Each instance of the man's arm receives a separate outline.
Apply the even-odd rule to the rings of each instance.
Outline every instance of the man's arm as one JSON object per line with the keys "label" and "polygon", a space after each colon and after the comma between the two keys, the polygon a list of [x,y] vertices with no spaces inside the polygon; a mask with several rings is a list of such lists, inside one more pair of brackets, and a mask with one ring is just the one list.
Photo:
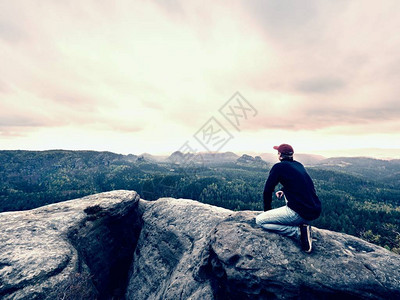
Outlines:
{"label": "man's arm", "polygon": [[275,164],[270,171],[269,176],[265,184],[263,195],[264,208],[264,212],[271,209],[272,198],[272,194],[274,191],[275,187],[279,182],[279,178],[276,166]]}

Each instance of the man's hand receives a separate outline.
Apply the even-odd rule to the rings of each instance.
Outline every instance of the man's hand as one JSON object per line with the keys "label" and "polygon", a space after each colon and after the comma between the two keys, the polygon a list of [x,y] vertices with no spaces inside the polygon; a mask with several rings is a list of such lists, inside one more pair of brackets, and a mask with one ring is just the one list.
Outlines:
{"label": "man's hand", "polygon": [[276,197],[279,199],[281,199],[284,194],[284,192],[282,191],[277,191],[276,193]]}

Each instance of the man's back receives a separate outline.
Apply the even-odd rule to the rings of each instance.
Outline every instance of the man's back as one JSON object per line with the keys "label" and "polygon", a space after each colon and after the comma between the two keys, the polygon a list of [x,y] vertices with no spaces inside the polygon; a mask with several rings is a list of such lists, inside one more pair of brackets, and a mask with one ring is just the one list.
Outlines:
{"label": "man's back", "polygon": [[293,160],[283,160],[272,167],[272,168],[264,189],[265,193],[271,194],[277,183],[281,183],[284,186],[282,190],[285,194],[286,198],[288,201],[287,205],[305,219],[310,220],[315,219],[320,215],[321,209],[321,203],[315,191],[314,185],[309,175],[302,164]]}
{"label": "man's back", "polygon": [[[312,249],[312,231],[308,221],[316,219],[320,215],[321,209],[321,203],[315,191],[314,185],[310,177],[302,164],[293,160],[294,151],[292,146],[288,144],[280,144],[282,145],[273,147],[278,153],[280,162],[274,165],[271,169],[265,185],[263,195],[264,207],[264,211],[256,217],[256,223],[265,229],[271,231],[287,236],[300,238],[302,249],[307,253],[311,253]],[[282,198],[284,194],[287,201],[285,206],[272,209],[271,205],[272,201],[272,195],[278,182],[283,185],[282,190],[275,193],[278,198]]]}

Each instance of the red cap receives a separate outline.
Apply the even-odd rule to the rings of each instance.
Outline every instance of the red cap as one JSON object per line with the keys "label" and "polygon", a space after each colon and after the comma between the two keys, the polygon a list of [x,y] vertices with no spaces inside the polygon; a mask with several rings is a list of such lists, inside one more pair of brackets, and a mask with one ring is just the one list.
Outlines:
{"label": "red cap", "polygon": [[291,146],[287,144],[282,144],[278,146],[274,146],[273,149],[277,150],[279,153],[291,155],[295,152],[294,151],[292,147],[293,146]]}

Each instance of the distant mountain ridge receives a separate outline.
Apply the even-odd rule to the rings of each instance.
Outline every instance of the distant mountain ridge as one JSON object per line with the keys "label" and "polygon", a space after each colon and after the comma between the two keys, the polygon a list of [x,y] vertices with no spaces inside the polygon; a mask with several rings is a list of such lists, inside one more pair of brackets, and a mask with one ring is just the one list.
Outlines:
{"label": "distant mountain ridge", "polygon": [[186,162],[191,161],[199,163],[217,163],[232,162],[236,161],[239,157],[238,155],[232,152],[222,152],[212,153],[208,152],[188,153],[183,153],[180,151],[175,151],[163,162],[168,162],[181,164]]}
{"label": "distant mountain ridge", "polygon": [[[240,156],[232,152],[206,153],[183,153],[179,151],[176,151],[168,157],[169,158],[162,160],[160,156],[157,161],[162,162],[168,162],[179,163],[190,160],[200,163],[202,162],[207,164],[212,163],[235,162],[240,159],[239,163],[243,163],[247,158],[258,159],[268,163],[275,163],[279,161],[277,155],[272,153],[262,153],[258,155],[250,155],[245,153],[241,156]],[[320,155],[308,154],[295,154],[295,159],[307,165],[312,165],[317,164],[328,158]]]}
{"label": "distant mountain ridge", "polygon": [[[321,155],[307,154],[299,154],[295,153],[294,155],[294,159],[304,164],[309,165],[317,164],[327,158]],[[262,159],[270,163],[275,163],[279,161],[277,153],[263,153],[259,155]]]}
{"label": "distant mountain ridge", "polygon": [[141,157],[145,159],[150,161],[161,162],[165,161],[168,157],[167,155],[153,155],[149,153],[143,153],[137,156],[139,158]]}
{"label": "distant mountain ridge", "polygon": [[[221,152],[211,153],[207,152],[187,153],[176,151],[169,155],[153,155],[149,153],[133,154],[124,155],[106,151],[100,151],[84,150],[80,151],[70,150],[52,150],[38,151],[16,150],[0,150],[0,162],[4,160],[8,162],[9,158],[17,163],[28,162],[39,158],[47,164],[51,164],[53,160],[55,164],[62,164],[66,156],[74,161],[74,165],[78,167],[82,164],[89,162],[99,164],[106,164],[117,161],[137,162],[144,161],[160,163],[181,163],[190,160],[195,162],[211,164],[216,163],[236,162],[240,158],[239,162],[259,160],[272,164],[278,162],[278,155],[271,153],[262,153],[254,156],[246,154],[240,156],[232,152]],[[372,170],[393,170],[395,173],[400,165],[400,159],[389,159],[391,160],[363,157],[333,157],[327,158],[321,155],[299,153],[294,155],[294,159],[306,165],[313,166],[317,166],[330,168],[335,167],[345,168],[354,171],[354,168],[360,167]]]}
{"label": "distant mountain ridge", "polygon": [[[107,166],[113,164],[133,164],[132,167],[137,163],[142,164],[148,164],[150,168],[168,167],[168,164],[184,164],[190,161],[197,164],[211,165],[228,163],[259,166],[266,165],[263,163],[273,164],[279,161],[276,154],[268,153],[263,153],[256,157],[246,154],[240,156],[232,152],[208,153],[184,153],[177,151],[168,156],[161,156],[144,153],[139,155],[131,154],[126,155],[118,154],[106,151],[83,151],[61,150],[34,151],[16,150],[0,150],[0,174],[11,170],[10,167],[27,176],[33,172],[35,168],[47,169],[50,173],[55,172],[55,169],[60,168],[75,170],[91,168],[96,168],[100,166]],[[365,178],[372,178],[379,182],[390,182],[400,185],[400,159],[387,160],[364,157],[338,157],[326,158],[320,155],[304,154],[295,154],[294,158],[302,163],[307,167],[316,167],[338,171],[344,171],[354,175],[361,176]],[[32,178],[34,181],[39,179]]]}
{"label": "distant mountain ridge", "polygon": [[331,169],[337,171],[343,171],[348,173],[366,178],[373,178],[377,181],[385,184],[389,182],[393,185],[400,185],[400,159],[386,160],[363,157],[336,157],[334,158],[330,158],[320,161],[316,166],[326,169]]}

